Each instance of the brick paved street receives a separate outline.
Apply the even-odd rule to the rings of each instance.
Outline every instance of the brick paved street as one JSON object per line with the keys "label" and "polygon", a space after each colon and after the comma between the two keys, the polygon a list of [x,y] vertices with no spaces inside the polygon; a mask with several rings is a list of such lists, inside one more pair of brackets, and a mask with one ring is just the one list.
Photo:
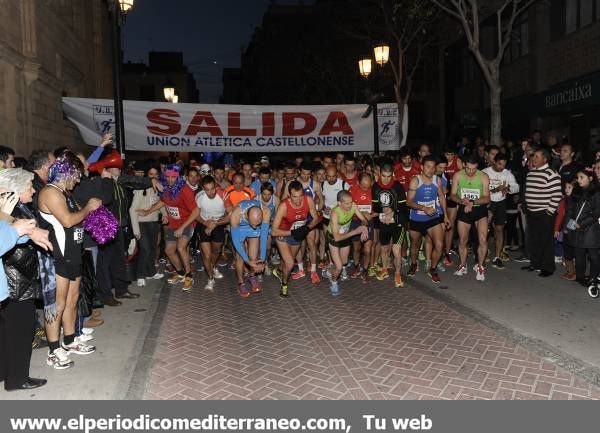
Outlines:
{"label": "brick paved street", "polygon": [[313,287],[307,279],[291,283],[291,296],[285,300],[278,297],[276,279],[268,276],[265,293],[242,300],[234,291],[231,282],[219,281],[214,293],[203,291],[204,277],[197,279],[193,292],[183,293],[179,288],[167,289],[168,303],[160,329],[144,396],[148,399],[577,399],[600,398],[600,389],[503,337],[495,331],[464,316],[410,284],[405,289],[394,289],[391,282],[372,281],[367,287],[359,281],[343,282],[344,294],[336,299],[329,296],[326,283]]}

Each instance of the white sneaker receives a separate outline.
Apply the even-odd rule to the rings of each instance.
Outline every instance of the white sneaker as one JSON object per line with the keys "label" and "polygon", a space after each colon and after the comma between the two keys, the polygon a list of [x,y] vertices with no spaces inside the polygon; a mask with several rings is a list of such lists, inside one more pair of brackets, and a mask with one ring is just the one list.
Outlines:
{"label": "white sneaker", "polygon": [[462,276],[467,275],[468,271],[465,265],[460,265],[458,269],[454,273],[455,276]]}
{"label": "white sneaker", "polygon": [[476,265],[474,271],[475,269],[476,275],[476,280],[479,281],[485,281],[485,270],[483,267]]}
{"label": "white sneaker", "polygon": [[94,329],[92,328],[87,328],[85,327],[81,329],[82,334],[85,335],[91,335],[94,331]]}
{"label": "white sneaker", "polygon": [[61,347],[57,348],[52,354],[48,353],[47,361],[47,365],[51,366],[55,369],[60,370],[69,368],[74,365],[74,361],[70,360],[66,351]]}
{"label": "white sneaker", "polygon": [[145,279],[143,278],[138,278],[137,281],[137,285],[138,287],[142,287],[146,285],[145,283]]}
{"label": "white sneaker", "polygon": [[153,275],[153,276],[147,278],[152,279],[162,279],[164,276],[164,274],[158,272]]}
{"label": "white sneaker", "polygon": [[563,262],[563,257],[561,256],[555,256],[555,263],[560,264]]}
{"label": "white sneaker", "polygon": [[222,279],[224,277],[222,273],[216,268],[214,268],[213,273],[215,279]]}
{"label": "white sneaker", "polygon": [[209,279],[206,284],[204,288],[204,290],[211,291],[215,290],[214,289],[215,281],[214,279]]}
{"label": "white sneaker", "polygon": [[85,343],[75,341],[68,345],[62,345],[62,348],[69,354],[73,353],[80,355],[87,355],[95,352],[96,349],[95,346],[85,344]]}
{"label": "white sneaker", "polygon": [[84,343],[93,339],[94,337],[90,335],[87,335],[83,334],[75,338],[76,343],[77,342]]}

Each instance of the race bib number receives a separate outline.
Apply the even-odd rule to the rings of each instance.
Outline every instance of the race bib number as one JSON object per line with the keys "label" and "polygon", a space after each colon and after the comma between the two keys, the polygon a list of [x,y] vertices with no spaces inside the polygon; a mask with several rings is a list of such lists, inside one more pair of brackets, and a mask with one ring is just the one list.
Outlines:
{"label": "race bib number", "polygon": [[75,228],[74,229],[74,239],[75,243],[80,244],[83,242],[83,228],[77,227]]}
{"label": "race bib number", "polygon": [[357,205],[357,210],[364,213],[371,213],[372,206],[370,204],[368,205]]}
{"label": "race bib number", "polygon": [[479,189],[475,189],[463,188],[461,190],[461,199],[474,200],[476,200],[480,198],[480,193]]}
{"label": "race bib number", "polygon": [[339,227],[339,233],[342,234],[348,233],[350,226],[351,223],[349,222]]}
{"label": "race bib number", "polygon": [[169,216],[173,218],[174,219],[180,219],[180,217],[179,208],[175,207],[172,207],[168,206],[167,209]]}
{"label": "race bib number", "polygon": [[304,220],[300,221],[297,221],[293,223],[290,229],[290,230],[294,230],[299,228],[305,225],[306,223],[306,221]]}
{"label": "race bib number", "polygon": [[[436,206],[436,201],[434,200],[435,201],[417,202],[417,203],[422,206],[430,208],[435,208]],[[419,215],[426,215],[426,213],[422,210],[418,210],[417,213]]]}

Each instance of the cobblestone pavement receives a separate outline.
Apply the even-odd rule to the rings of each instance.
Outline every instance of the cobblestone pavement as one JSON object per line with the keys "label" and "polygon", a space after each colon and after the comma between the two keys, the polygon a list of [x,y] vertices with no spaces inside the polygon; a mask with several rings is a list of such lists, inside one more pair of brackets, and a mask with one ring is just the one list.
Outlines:
{"label": "cobblestone pavement", "polygon": [[373,279],[367,285],[356,279],[342,282],[343,294],[338,298],[331,298],[325,281],[313,286],[307,278],[290,283],[290,297],[282,300],[278,295],[277,279],[267,276],[264,293],[242,300],[235,291],[231,280],[218,280],[213,294],[202,289],[206,278],[202,275],[191,292],[183,293],[179,287],[165,288],[167,301],[143,395],[147,399],[600,399],[600,389],[505,338],[493,330],[462,315],[409,283],[402,289],[394,289],[390,280],[380,282]]}

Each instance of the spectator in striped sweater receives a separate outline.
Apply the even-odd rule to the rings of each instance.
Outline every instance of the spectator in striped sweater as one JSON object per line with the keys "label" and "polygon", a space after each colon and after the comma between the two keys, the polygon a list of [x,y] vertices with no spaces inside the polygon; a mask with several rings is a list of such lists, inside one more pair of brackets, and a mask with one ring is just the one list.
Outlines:
{"label": "spectator in striped sweater", "polygon": [[551,157],[549,149],[544,148],[538,148],[534,151],[532,169],[528,172],[525,183],[524,203],[527,214],[528,235],[527,243],[529,247],[530,259],[530,265],[521,268],[530,271],[539,271],[539,277],[547,277],[553,274],[555,269],[553,238],[553,228],[555,215],[562,197],[561,180],[560,175],[549,167],[549,162]]}

